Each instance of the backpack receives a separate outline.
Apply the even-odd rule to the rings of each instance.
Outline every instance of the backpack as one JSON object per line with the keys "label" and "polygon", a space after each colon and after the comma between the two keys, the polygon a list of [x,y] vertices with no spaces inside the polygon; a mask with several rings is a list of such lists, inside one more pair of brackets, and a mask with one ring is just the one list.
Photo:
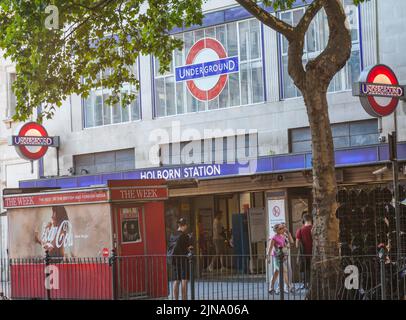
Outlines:
{"label": "backpack", "polygon": [[182,235],[181,231],[180,233],[172,234],[169,240],[169,243],[167,253],[167,261],[170,265],[172,263],[174,254],[175,255],[178,254],[178,241]]}

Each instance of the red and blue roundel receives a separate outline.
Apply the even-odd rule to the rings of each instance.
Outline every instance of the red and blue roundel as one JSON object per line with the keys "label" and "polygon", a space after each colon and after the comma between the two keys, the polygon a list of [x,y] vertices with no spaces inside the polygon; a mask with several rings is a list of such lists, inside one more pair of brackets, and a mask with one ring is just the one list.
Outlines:
{"label": "red and blue roundel", "polygon": [[45,155],[49,146],[54,146],[54,139],[48,136],[46,129],[41,125],[34,122],[30,122],[23,125],[19,131],[17,136],[12,136],[12,143],[16,148],[17,153],[23,158],[31,161],[40,159]]}
{"label": "red and blue roundel", "polygon": [[239,72],[239,64],[238,57],[228,57],[227,52],[219,41],[213,38],[204,38],[197,41],[191,48],[186,58],[186,65],[175,68],[176,82],[186,81],[188,89],[195,98],[202,101],[209,101],[215,99],[221,92],[224,88],[227,82],[229,73]]}
{"label": "red and blue roundel", "polygon": [[387,116],[394,112],[400,99],[405,99],[405,90],[404,86],[400,86],[396,76],[392,69],[385,65],[377,65],[362,71],[360,78],[360,82],[355,85],[354,94],[360,96],[360,100],[361,104],[367,113],[375,117],[382,117]]}

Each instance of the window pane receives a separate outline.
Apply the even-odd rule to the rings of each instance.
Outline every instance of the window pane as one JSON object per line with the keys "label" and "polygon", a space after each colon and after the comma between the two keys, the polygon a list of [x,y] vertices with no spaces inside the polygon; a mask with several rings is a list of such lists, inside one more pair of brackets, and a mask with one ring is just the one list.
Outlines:
{"label": "window pane", "polygon": [[374,133],[378,133],[378,124],[377,120],[369,120],[367,121],[355,122],[350,124],[350,133],[353,137],[353,135],[358,135]]}
{"label": "window pane", "polygon": [[229,107],[229,87],[228,80],[223,90],[220,94],[218,99],[215,99],[219,101],[219,107],[222,108]]}
{"label": "window pane", "polygon": [[293,82],[288,73],[288,58],[289,57],[285,56],[283,58],[282,56],[283,72],[284,94],[285,99],[286,98],[290,98],[295,97],[297,96],[296,92],[296,88]]}
{"label": "window pane", "polygon": [[182,114],[185,112],[184,109],[184,88],[185,82],[178,82],[176,85],[176,90],[177,108],[177,114]]}
{"label": "window pane", "polygon": [[195,42],[196,42],[201,39],[204,38],[204,30],[197,30],[195,31],[194,32]]}
{"label": "window pane", "polygon": [[241,100],[242,98],[241,104],[243,105],[248,104],[249,100],[249,90],[248,67],[246,66],[249,66],[245,63],[246,64],[240,64],[241,80]]}
{"label": "window pane", "polygon": [[263,76],[262,67],[262,63],[259,61],[251,64],[252,78],[252,96],[253,94],[252,103],[256,103],[260,102],[264,100]]}
{"label": "window pane", "polygon": [[348,123],[344,123],[342,124],[333,124],[332,127],[332,131],[333,137],[336,137],[349,136],[349,125]]}
{"label": "window pane", "polygon": [[294,10],[293,13],[293,25],[296,26],[298,24],[304,13],[304,9],[301,8],[301,9]]}
{"label": "window pane", "polygon": [[377,144],[378,142],[379,134],[377,133],[375,134],[368,134],[351,136],[351,146],[355,146],[368,145]]}
{"label": "window pane", "polygon": [[346,88],[350,89],[352,84],[358,81],[359,81],[360,71],[361,70],[360,63],[360,52],[358,51],[353,51],[350,58],[348,62],[348,77],[347,82],[349,86]]}
{"label": "window pane", "polygon": [[255,59],[260,58],[261,54],[260,39],[260,26],[259,21],[255,20],[250,20],[250,44],[251,52],[250,59]]}
{"label": "window pane", "polygon": [[317,51],[318,50],[316,42],[317,41],[316,36],[317,38],[316,25],[315,20],[313,20],[306,34],[307,44],[307,52],[312,53]]}
{"label": "window pane", "polygon": [[[174,52],[174,60],[175,66],[180,66],[184,65],[184,63],[183,56],[184,58],[183,50],[177,50],[177,48]],[[183,36],[181,35],[176,35],[175,38],[183,40]]]}
{"label": "window pane", "polygon": [[156,99],[155,97],[156,103],[156,108],[157,116],[164,116],[166,115],[165,110],[165,103],[166,99],[165,94],[165,79],[163,78],[158,78],[160,79],[156,79],[155,85]]}
{"label": "window pane", "polygon": [[130,118],[129,115],[130,109],[128,105],[124,108],[121,106],[120,106],[122,113],[122,122],[128,122]]}
{"label": "window pane", "polygon": [[292,143],[292,152],[295,153],[306,152],[310,152],[311,150],[311,141],[304,141],[302,142],[298,142]]}
{"label": "window pane", "polygon": [[95,126],[98,126],[103,125],[103,102],[101,92],[100,93],[96,93],[95,102]]}
{"label": "window pane", "polygon": [[16,79],[16,73],[8,73],[8,100],[9,98],[8,107],[8,112],[7,114],[9,118],[13,117],[15,115],[16,109],[16,97],[12,87],[13,84]]}
{"label": "window pane", "polygon": [[184,50],[185,58],[189,51],[190,49],[194,43],[194,37],[193,32],[188,32],[184,34]]}
{"label": "window pane", "polygon": [[137,97],[131,104],[131,119],[134,120],[139,120],[140,118],[140,105],[139,100]]}
{"label": "window pane", "polygon": [[175,93],[174,78],[172,75],[171,77],[167,77],[165,78],[166,92],[166,103],[167,115],[172,115],[176,114],[175,99]]}
{"label": "window pane", "polygon": [[292,142],[296,142],[301,141],[311,140],[311,137],[310,128],[301,128],[297,129],[292,129],[291,132],[291,138]]}
{"label": "window pane", "polygon": [[226,35],[226,31],[225,26],[219,26],[217,27],[216,28],[216,39],[221,42],[221,43],[227,51]]}
{"label": "window pane", "polygon": [[339,148],[345,148],[350,146],[349,139],[349,137],[347,136],[345,137],[341,137],[333,138],[333,140],[334,148],[338,149]]}
{"label": "window pane", "polygon": [[111,124],[111,106],[106,103],[108,102],[106,102],[110,95],[109,93],[103,93],[103,123],[104,125]]}
{"label": "window pane", "polygon": [[235,23],[229,23],[231,24],[227,24],[227,47],[228,55],[231,56],[237,56],[238,54],[238,43],[237,28],[237,24]]}
{"label": "window pane", "polygon": [[93,116],[94,118],[94,109],[95,107],[94,102],[95,104],[94,94],[92,91],[89,96],[85,101],[84,106],[84,110],[85,126],[86,128],[93,127],[94,123]]}
{"label": "window pane", "polygon": [[[219,108],[219,97],[216,98],[212,100],[208,101],[208,110],[214,110]],[[221,96],[222,92],[220,95]]]}
{"label": "window pane", "polygon": [[249,44],[249,23],[246,21],[239,23],[239,28],[240,48],[240,61],[244,61],[248,60]]}
{"label": "window pane", "polygon": [[121,107],[119,102],[118,104],[116,104],[112,107],[113,117],[113,123],[120,123],[122,121],[121,118]]}
{"label": "window pane", "polygon": [[239,73],[233,73],[229,75],[229,78],[228,83],[230,98],[230,106],[235,106],[240,105],[240,97],[239,78]]}
{"label": "window pane", "polygon": [[215,38],[215,28],[213,27],[211,28],[209,28],[205,29],[205,37]]}

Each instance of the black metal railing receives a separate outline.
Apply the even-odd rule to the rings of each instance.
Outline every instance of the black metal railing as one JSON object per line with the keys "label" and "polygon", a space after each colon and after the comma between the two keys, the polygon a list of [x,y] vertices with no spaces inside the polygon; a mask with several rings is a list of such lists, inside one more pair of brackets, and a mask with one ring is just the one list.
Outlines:
{"label": "black metal railing", "polygon": [[[57,258],[48,256],[28,259],[0,259],[0,299],[162,299],[231,300],[299,300],[311,299],[368,300],[395,300],[406,299],[406,259],[398,260],[381,250],[375,255],[315,258],[283,253],[270,257],[263,255],[248,256],[244,255],[226,255],[222,257],[194,255],[168,257],[164,255],[118,256],[113,255],[108,258]],[[310,265],[316,263],[321,265],[309,271]],[[326,265],[332,268],[326,270]]]}

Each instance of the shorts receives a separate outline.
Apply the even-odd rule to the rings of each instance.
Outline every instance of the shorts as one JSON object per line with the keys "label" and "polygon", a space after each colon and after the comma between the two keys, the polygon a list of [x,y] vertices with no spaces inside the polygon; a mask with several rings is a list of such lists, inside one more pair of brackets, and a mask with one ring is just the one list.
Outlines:
{"label": "shorts", "polygon": [[[280,269],[280,258],[276,257],[278,256],[273,256],[272,258],[274,271],[279,271]],[[286,271],[288,267],[287,263],[287,259],[285,257],[283,264],[284,271]]]}
{"label": "shorts", "polygon": [[189,280],[190,277],[189,262],[187,258],[180,257],[173,259],[172,266],[172,280],[176,281],[185,280]]}

